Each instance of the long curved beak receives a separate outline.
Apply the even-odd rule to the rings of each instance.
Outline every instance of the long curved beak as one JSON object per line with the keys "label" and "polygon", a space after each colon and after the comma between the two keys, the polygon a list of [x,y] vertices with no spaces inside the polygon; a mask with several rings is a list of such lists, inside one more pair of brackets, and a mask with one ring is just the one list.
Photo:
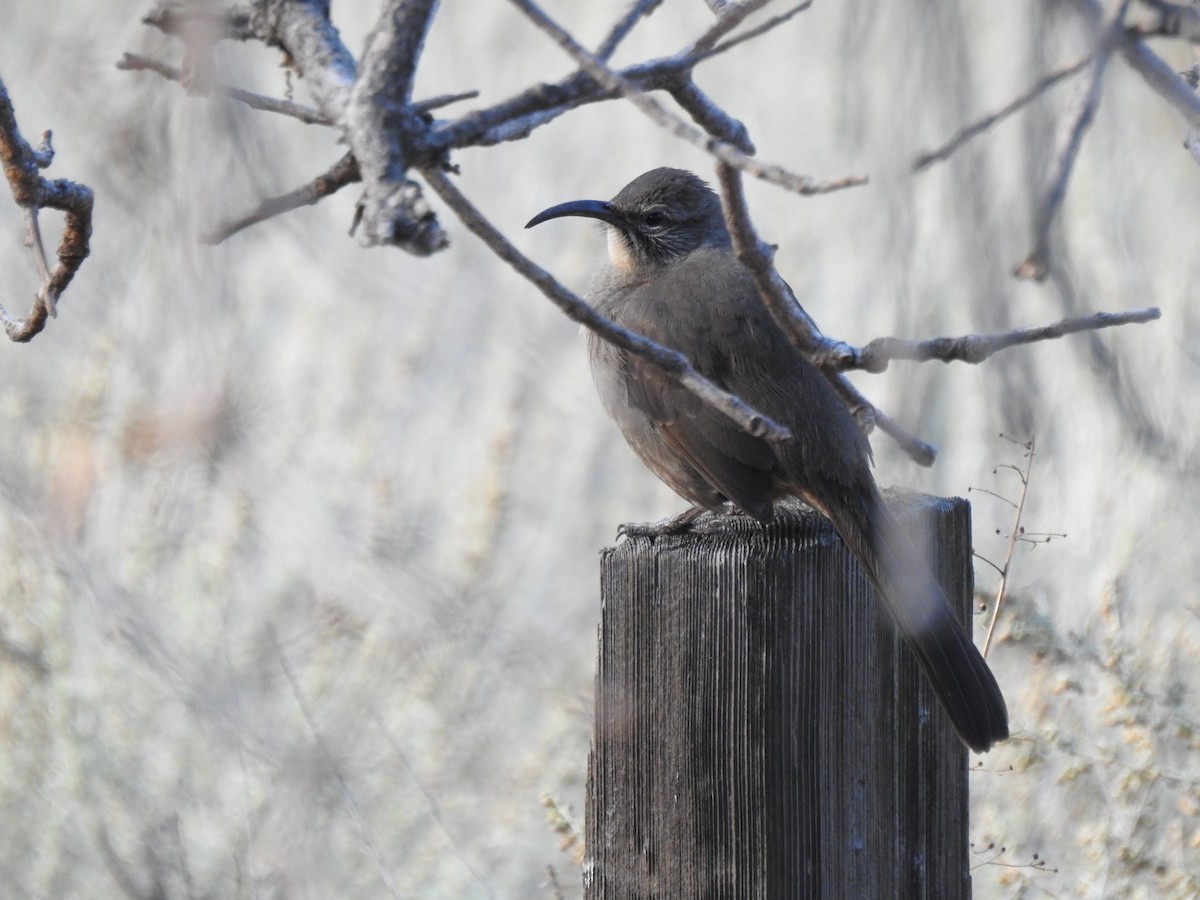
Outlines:
{"label": "long curved beak", "polygon": [[623,226],[623,220],[607,201],[580,200],[563,203],[549,208],[534,216],[526,225],[527,229],[553,218],[572,216],[588,217],[598,219],[610,225],[618,227]]}

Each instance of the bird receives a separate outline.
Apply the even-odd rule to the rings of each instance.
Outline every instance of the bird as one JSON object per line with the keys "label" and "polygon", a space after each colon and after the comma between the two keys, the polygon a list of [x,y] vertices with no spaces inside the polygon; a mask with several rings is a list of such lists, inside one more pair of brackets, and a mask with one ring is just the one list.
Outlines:
{"label": "bird", "polygon": [[980,754],[1008,736],[1008,715],[1003,695],[987,663],[959,621],[939,586],[882,500],[871,470],[872,456],[868,439],[826,378],[791,342],[767,310],[749,269],[736,257],[718,197],[705,181],[687,170],[663,167],[641,174],[608,201],[582,200],[554,205],[531,218],[526,228],[568,215],[599,220],[607,232],[608,261],[597,273],[587,298],[597,313],[631,331],[685,355],[699,373],[791,431],[789,439],[774,442],[749,433],[698,398],[650,362],[589,333],[590,366],[603,405],[635,453],[658,478],[697,509],[723,513],[732,507],[765,524],[773,519],[776,501],[796,497],[827,517],[873,583],[963,743]]}

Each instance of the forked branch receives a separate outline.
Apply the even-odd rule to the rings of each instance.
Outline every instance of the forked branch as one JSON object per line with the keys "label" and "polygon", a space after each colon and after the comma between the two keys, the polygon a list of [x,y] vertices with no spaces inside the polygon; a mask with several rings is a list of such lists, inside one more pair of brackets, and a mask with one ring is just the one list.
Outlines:
{"label": "forked branch", "polygon": [[[14,317],[0,304],[0,316],[8,336],[14,342],[28,342],[44,329],[48,318],[56,316],[58,300],[90,252],[91,218],[94,198],[92,190],[86,186],[63,179],[48,180],[42,177],[39,170],[50,166],[54,155],[50,132],[46,131],[39,147],[33,148],[20,133],[13,106],[4,83],[0,79],[0,159],[15,202],[25,210],[26,242],[33,252],[41,283],[34,296],[30,312],[23,320]],[[65,221],[54,267],[48,265],[41,237],[38,215],[42,208],[58,209],[65,213]]]}

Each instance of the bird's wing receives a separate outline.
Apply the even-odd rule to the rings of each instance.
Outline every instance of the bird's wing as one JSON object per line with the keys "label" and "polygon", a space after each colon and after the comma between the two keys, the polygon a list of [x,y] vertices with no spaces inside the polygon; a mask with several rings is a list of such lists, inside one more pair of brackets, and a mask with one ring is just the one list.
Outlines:
{"label": "bird's wing", "polygon": [[[636,357],[623,355],[621,386],[625,395],[618,400],[644,413],[668,445],[717,492],[754,517],[764,521],[770,520],[777,455],[768,440],[753,436],[661,372],[657,367]],[[679,321],[651,307],[633,303],[626,307],[619,323],[669,347],[687,346],[674,332]],[[718,386],[738,392],[728,386],[733,363],[724,350],[720,334],[689,355],[693,367]]]}

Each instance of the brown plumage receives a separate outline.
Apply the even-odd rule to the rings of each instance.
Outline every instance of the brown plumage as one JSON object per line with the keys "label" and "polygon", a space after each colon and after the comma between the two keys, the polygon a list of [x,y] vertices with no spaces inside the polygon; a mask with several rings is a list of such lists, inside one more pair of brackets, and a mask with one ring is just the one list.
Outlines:
{"label": "brown plumage", "polygon": [[1008,735],[1006,706],[994,678],[931,575],[901,534],[880,498],[871,472],[869,443],[825,378],[793,347],[766,310],[749,272],[734,255],[717,196],[694,174],[664,167],[639,176],[609,201],[578,201],[553,207],[536,216],[527,227],[555,217],[573,215],[601,219],[609,228],[610,265],[600,273],[589,297],[598,312],[622,326],[685,354],[700,373],[790,430],[792,439],[776,445],[751,436],[669,379],[654,366],[591,335],[589,345],[592,370],[604,406],[642,461],[667,485],[696,506],[719,512],[727,501],[764,523],[771,520],[776,498],[797,496],[826,515],[870,576],[964,743],[980,753]]}

